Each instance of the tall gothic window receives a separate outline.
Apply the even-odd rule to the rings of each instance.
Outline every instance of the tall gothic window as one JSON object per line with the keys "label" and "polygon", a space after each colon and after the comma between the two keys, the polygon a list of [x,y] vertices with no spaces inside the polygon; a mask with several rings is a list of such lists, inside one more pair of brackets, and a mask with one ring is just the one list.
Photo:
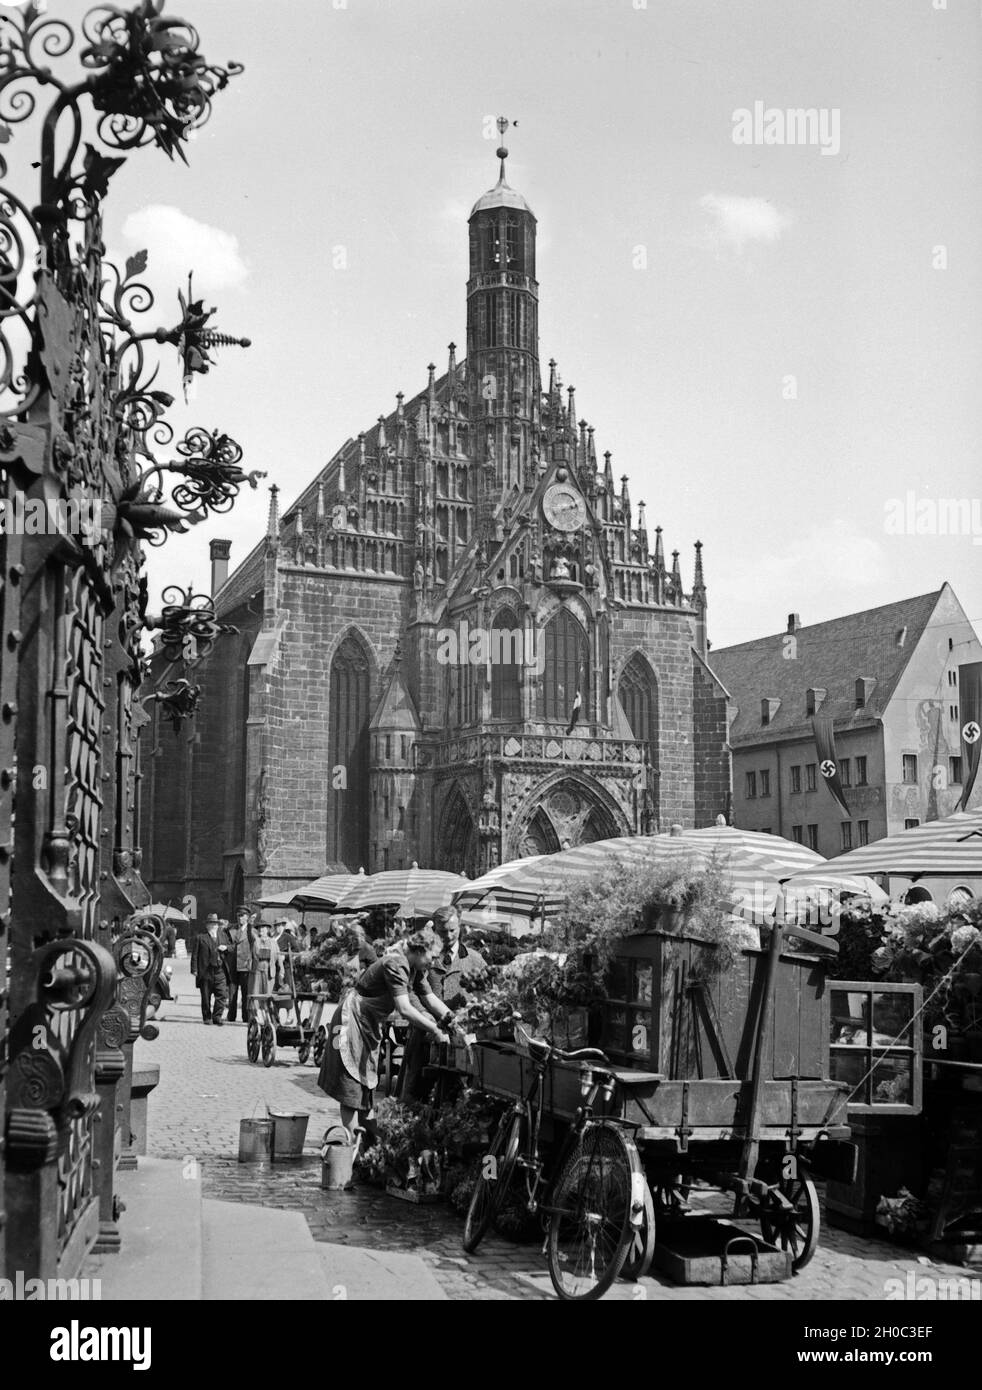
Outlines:
{"label": "tall gothic window", "polygon": [[658,691],[656,678],[648,663],[640,653],[635,653],[625,666],[620,677],[618,690],[620,701],[635,739],[649,743],[652,763],[657,765],[658,723]]}
{"label": "tall gothic window", "polygon": [[[328,769],[328,815],[327,860],[345,863],[352,872],[369,863],[369,767],[370,661],[363,642],[353,633],[348,633],[340,644],[332,661],[329,692],[330,765]],[[335,770],[344,768],[343,777]]]}
{"label": "tall gothic window", "polygon": [[494,618],[491,634],[491,718],[518,721],[521,717],[521,683],[524,634],[511,609],[504,608]]}
{"label": "tall gothic window", "polygon": [[560,609],[547,624],[544,635],[545,645],[545,667],[540,686],[539,705],[540,718],[566,723],[571,715],[577,691],[581,693],[580,722],[585,722],[590,716],[590,666],[588,637],[582,626],[567,609]]}

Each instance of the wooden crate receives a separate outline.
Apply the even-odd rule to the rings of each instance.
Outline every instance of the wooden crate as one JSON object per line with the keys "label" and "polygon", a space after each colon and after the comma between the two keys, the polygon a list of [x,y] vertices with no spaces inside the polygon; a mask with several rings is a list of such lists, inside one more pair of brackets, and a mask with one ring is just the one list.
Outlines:
{"label": "wooden crate", "polygon": [[[768,952],[742,949],[729,969],[712,975],[713,948],[695,937],[655,930],[624,939],[608,978],[601,1047],[612,1059],[677,1080],[720,1077],[749,1078],[752,1072],[754,1043],[764,987]],[[789,951],[780,957],[770,1026],[764,1041],[764,1075],[773,1078],[821,1079],[828,1076],[829,1050],[825,1016],[826,973],[817,957]],[[701,974],[709,974],[704,988],[691,988]]]}

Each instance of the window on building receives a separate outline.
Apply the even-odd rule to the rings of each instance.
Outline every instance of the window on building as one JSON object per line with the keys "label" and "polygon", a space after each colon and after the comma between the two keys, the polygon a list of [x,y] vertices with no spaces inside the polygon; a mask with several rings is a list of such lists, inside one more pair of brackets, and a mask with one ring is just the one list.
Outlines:
{"label": "window on building", "polygon": [[866,846],[869,842],[869,824],[868,820],[861,820],[857,822],[858,842],[858,846]]}
{"label": "window on building", "polygon": [[872,678],[860,678],[856,680],[855,689],[855,708],[858,710],[865,708],[867,704],[875,682]]}
{"label": "window on building", "polygon": [[354,870],[368,860],[369,805],[368,801],[369,767],[370,666],[368,652],[359,638],[351,632],[341,642],[332,661],[328,697],[329,759],[331,768],[345,768],[345,788],[334,787],[332,777],[328,785],[327,861],[345,863]]}
{"label": "window on building", "polygon": [[806,778],[806,790],[811,792],[816,790],[816,774],[817,768],[816,764],[809,764],[805,766]]}
{"label": "window on building", "polygon": [[809,824],[807,827],[807,838],[808,847],[814,851],[818,851],[818,824]]}
{"label": "window on building", "polygon": [[958,722],[959,715],[958,706],[956,705],[949,705],[949,717],[952,722]]}
{"label": "window on building", "polygon": [[906,818],[904,824],[905,830],[916,828],[920,823],[919,818]]}
{"label": "window on building", "polygon": [[766,769],[760,771],[760,797],[768,797],[771,795],[770,780],[770,771]]}
{"label": "window on building", "polygon": [[829,993],[831,1078],[848,1086],[850,1111],[900,1113],[921,1108],[921,1029],[917,1022],[922,987],[908,984],[879,984],[872,986],[865,982],[837,981]]}
{"label": "window on building", "polygon": [[961,756],[953,756],[949,758],[949,785],[956,785],[961,784],[962,780],[962,761]]}
{"label": "window on building", "polygon": [[840,827],[841,833],[841,850],[850,850],[853,846],[852,826],[851,822],[842,822]]}
{"label": "window on building", "polygon": [[851,773],[851,760],[847,758],[839,759],[838,765],[841,783],[843,787],[851,785],[850,779]]}
{"label": "window on building", "polygon": [[802,825],[792,825],[792,837],[795,842],[799,843],[803,843],[804,839],[804,830]]}
{"label": "window on building", "polygon": [[623,668],[618,685],[618,693],[621,704],[635,739],[648,744],[651,764],[657,767],[658,725],[658,688],[655,676],[646,659],[639,653],[635,653]]}
{"label": "window on building", "polygon": [[790,769],[790,789],[792,793],[801,793],[801,765],[792,765]]}
{"label": "window on building", "polygon": [[957,673],[953,670],[949,670],[947,673],[947,678],[949,686],[953,686],[957,685]]}
{"label": "window on building", "polygon": [[867,756],[858,756],[856,759],[856,786],[863,786],[868,785],[867,768]]}
{"label": "window on building", "polygon": [[902,778],[904,783],[912,784],[916,784],[918,780],[918,764],[917,755],[909,754],[902,755]]}
{"label": "window on building", "polygon": [[745,792],[747,799],[755,799],[757,795],[757,778],[756,773],[752,771],[748,771],[745,775]]}
{"label": "window on building", "polygon": [[491,718],[518,721],[521,717],[521,685],[524,633],[511,609],[505,608],[497,613],[493,621],[491,633]]}
{"label": "window on building", "polygon": [[770,722],[770,702],[767,698],[761,701],[761,722],[762,726],[767,726]]}
{"label": "window on building", "polygon": [[516,220],[509,218],[506,225],[506,268],[513,268],[518,255],[518,226]]}
{"label": "window on building", "polygon": [[484,296],[486,305],[486,319],[487,327],[486,340],[488,346],[497,346],[498,340],[495,296],[489,293]]}
{"label": "window on building", "polygon": [[827,691],[823,688],[809,688],[806,692],[806,714],[810,716],[815,714],[821,705]]}
{"label": "window on building", "polygon": [[539,717],[567,724],[571,716],[577,691],[581,694],[579,724],[581,728],[590,718],[590,666],[587,634],[573,615],[565,608],[559,610],[547,623],[545,631],[545,664],[539,692]]}

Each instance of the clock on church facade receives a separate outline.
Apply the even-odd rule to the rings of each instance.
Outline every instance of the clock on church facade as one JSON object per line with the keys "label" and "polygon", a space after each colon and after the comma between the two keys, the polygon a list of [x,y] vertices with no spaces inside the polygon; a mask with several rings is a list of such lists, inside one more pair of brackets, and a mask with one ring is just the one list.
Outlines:
{"label": "clock on church facade", "polygon": [[699,544],[690,581],[684,580],[678,551],[667,560],[660,527],[649,537],[642,504],[632,505],[626,476],[616,483],[610,453],[597,457],[593,426],[578,418],[575,390],[562,384],[556,362],[540,372],[535,215],[506,179],[503,146],[498,183],[477,201],[468,220],[469,258],[464,355],[451,343],[442,373],[431,363],[422,390],[396,393],[375,423],[337,452],[287,508],[273,490],[267,533],[231,576],[220,565],[214,577],[220,621],[234,626],[195,673],[203,694],[193,742],[163,740],[143,782],[144,876],[156,895],[194,893],[200,913],[302,885],[334,865],[368,872],[418,864],[474,874],[504,859],[601,838],[710,823],[729,806],[725,695],[706,656],[707,599]]}

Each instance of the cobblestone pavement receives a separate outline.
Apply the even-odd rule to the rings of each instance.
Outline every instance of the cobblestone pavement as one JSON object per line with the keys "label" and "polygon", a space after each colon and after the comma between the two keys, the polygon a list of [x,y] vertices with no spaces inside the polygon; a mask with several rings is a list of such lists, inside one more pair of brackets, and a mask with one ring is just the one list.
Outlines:
{"label": "cobblestone pavement", "polygon": [[[239,1120],[265,1108],[311,1111],[307,1149],[315,1148],[324,1129],[337,1118],[336,1106],[316,1087],[316,1069],[297,1064],[295,1050],[281,1051],[273,1068],[250,1064],[246,1058],[244,1026],[204,1027],[186,962],[175,962],[175,985],[181,996],[178,1004],[168,1004],[158,1040],[137,1045],[137,1063],[158,1063],[162,1077],[150,1100],[149,1152],[164,1158],[194,1156],[201,1161],[205,1197],[303,1212],[315,1240],[417,1254],[425,1259],[451,1299],[542,1299],[554,1297],[539,1243],[520,1245],[489,1237],[475,1256],[466,1256],[460,1246],[462,1220],[444,1204],[415,1206],[363,1185],[345,1194],[320,1189],[320,1160],[311,1152],[298,1162],[267,1169],[237,1162]],[[823,1225],[819,1249],[805,1271],[784,1283],[722,1288],[678,1287],[659,1274],[634,1285],[620,1281],[606,1297],[624,1300],[883,1300],[888,1278],[964,1276],[972,1271],[934,1263],[890,1243],[866,1240]]]}

